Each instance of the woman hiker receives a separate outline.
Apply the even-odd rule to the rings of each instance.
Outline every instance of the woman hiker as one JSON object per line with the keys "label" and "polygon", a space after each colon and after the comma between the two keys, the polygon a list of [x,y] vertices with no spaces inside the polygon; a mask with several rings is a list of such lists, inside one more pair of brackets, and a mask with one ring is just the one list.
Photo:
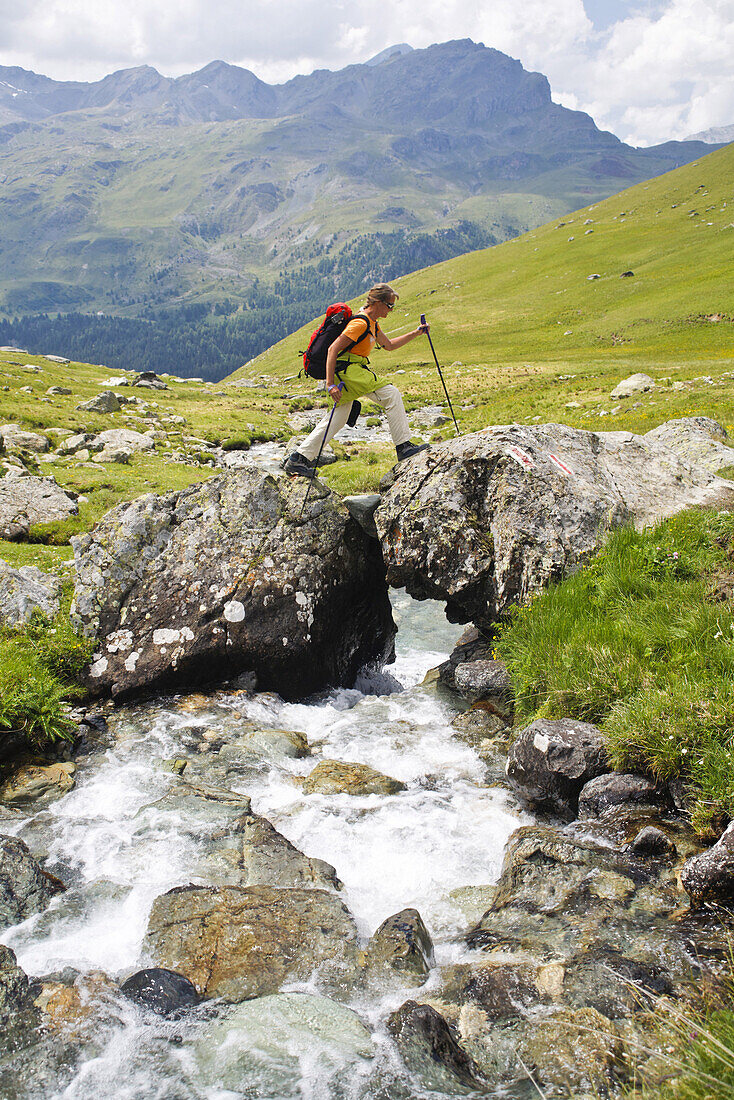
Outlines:
{"label": "woman hiker", "polygon": [[380,283],[370,288],[364,308],[350,320],[342,333],[329,347],[326,364],[326,389],[336,405],[329,425],[329,417],[324,418],[295,452],[290,455],[284,464],[285,473],[314,478],[316,460],[320,450],[347,422],[354,402],[365,397],[384,408],[399,462],[428,448],[428,444],[414,445],[410,440],[410,430],[401,394],[397,387],[378,378],[369,365],[369,356],[376,343],[385,350],[396,350],[429,330],[428,324],[390,340],[379,325],[392,311],[399,296],[387,283]]}

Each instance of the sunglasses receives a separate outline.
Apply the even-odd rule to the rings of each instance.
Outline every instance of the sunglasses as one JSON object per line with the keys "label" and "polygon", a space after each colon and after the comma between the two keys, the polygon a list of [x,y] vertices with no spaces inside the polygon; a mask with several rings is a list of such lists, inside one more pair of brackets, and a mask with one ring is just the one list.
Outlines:
{"label": "sunglasses", "polygon": [[395,302],[389,303],[385,302],[381,303],[390,311],[392,311],[395,307]]}

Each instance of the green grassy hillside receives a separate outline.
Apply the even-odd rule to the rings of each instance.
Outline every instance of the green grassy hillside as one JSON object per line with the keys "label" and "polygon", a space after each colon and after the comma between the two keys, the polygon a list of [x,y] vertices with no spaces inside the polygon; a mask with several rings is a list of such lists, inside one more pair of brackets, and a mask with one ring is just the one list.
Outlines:
{"label": "green grassy hillside", "polygon": [[[684,167],[585,208],[499,246],[455,259],[394,281],[401,297],[388,330],[394,334],[413,326],[423,310],[431,323],[434,343],[456,403],[474,405],[461,411],[461,425],[466,430],[511,420],[559,420],[582,427],[646,429],[663,420],[696,412],[734,423],[733,387],[729,376],[734,350],[734,311],[731,298],[731,263],[734,241],[734,150],[733,144]],[[397,380],[411,403],[440,400],[440,388],[426,342],[421,339],[392,355],[381,352],[374,358],[380,372],[405,371]],[[304,347],[314,326],[309,324],[241,369],[234,378],[266,373],[283,378],[296,372],[298,350]],[[650,374],[659,385],[638,402],[610,402],[609,395],[617,381],[638,370]]]}
{"label": "green grassy hillside", "polygon": [[[644,431],[669,418],[695,414],[713,416],[731,429],[734,424],[734,314],[731,307],[731,254],[734,241],[734,146],[531,232],[513,242],[447,262],[395,281],[402,297],[387,329],[394,334],[414,325],[425,309],[463,432],[510,421],[562,421],[578,427]],[[247,387],[174,381],[161,393],[128,388],[117,392],[146,399],[148,408],[127,407],[105,417],[81,412],[76,406],[103,388],[110,369],[88,364],[61,365],[26,353],[0,352],[0,424],[11,422],[45,434],[57,445],[65,433],[122,426],[158,432],[155,453],[134,455],[129,465],[99,465],[57,455],[27,456],[30,466],[82,495],[79,518],[60,531],[35,533],[37,538],[57,542],[90,525],[118,501],[149,491],[165,491],[211,474],[209,447],[222,443],[245,447],[256,439],[289,439],[293,412],[324,400],[309,380],[297,378],[299,359],[315,320],[236,372],[230,380],[250,380]],[[380,352],[374,360],[381,373],[399,383],[409,409],[441,401],[443,395],[426,340],[418,340],[394,354]],[[339,491],[372,490],[395,459],[389,445],[367,442],[336,449],[343,459],[322,475]],[[611,402],[610,392],[620,379],[641,370],[655,378],[657,388],[635,400]],[[14,560],[43,559],[47,550],[4,546],[2,554]],[[69,395],[48,395],[47,388],[60,385],[72,389]],[[430,439],[453,433],[453,426],[427,432]]]}

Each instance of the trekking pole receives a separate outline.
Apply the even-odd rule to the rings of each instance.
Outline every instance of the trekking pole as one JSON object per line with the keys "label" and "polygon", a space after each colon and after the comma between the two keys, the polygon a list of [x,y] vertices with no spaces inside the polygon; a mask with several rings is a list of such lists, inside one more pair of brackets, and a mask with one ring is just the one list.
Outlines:
{"label": "trekking pole", "polygon": [[[327,439],[334,414],[338,401],[334,401],[333,406],[314,466],[314,476],[309,481],[307,489],[299,518],[302,518],[313,482],[316,478],[316,474],[325,443]],[[337,385],[340,392],[343,388],[343,383]]]}
{"label": "trekking pole", "polygon": [[[455,426],[458,436],[460,432],[456,418],[441,369],[439,364],[433,344],[430,336],[430,332],[426,331],[430,347],[433,355],[440,379],[442,383],[446,398]],[[421,313],[420,322],[421,326],[426,326],[426,315]]]}

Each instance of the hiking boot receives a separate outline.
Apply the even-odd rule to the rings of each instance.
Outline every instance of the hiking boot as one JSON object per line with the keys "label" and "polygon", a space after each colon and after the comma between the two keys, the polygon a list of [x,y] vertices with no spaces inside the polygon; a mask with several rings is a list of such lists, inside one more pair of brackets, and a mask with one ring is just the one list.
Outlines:
{"label": "hiking boot", "polygon": [[401,462],[425,450],[429,449],[429,444],[425,443],[421,444],[415,444],[410,441],[407,441],[396,446],[396,450],[398,461]]}
{"label": "hiking boot", "polygon": [[310,478],[316,477],[315,463],[296,451],[289,456],[283,464],[283,468],[288,475],[293,476],[300,476]]}

